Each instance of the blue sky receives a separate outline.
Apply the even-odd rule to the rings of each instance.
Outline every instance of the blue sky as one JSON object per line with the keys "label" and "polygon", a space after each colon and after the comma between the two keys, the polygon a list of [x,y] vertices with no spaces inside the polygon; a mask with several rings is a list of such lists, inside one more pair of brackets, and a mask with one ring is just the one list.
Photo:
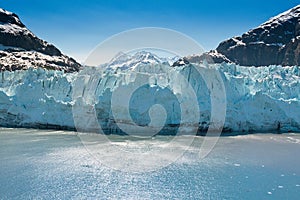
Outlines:
{"label": "blue sky", "polygon": [[65,53],[72,56],[81,62],[95,46],[110,36],[129,29],[143,27],[160,27],[172,29],[183,33],[193,38],[207,50],[216,48],[219,42],[233,36],[239,35],[255,27],[269,19],[269,18],[297,5],[300,1],[290,0],[286,1],[268,0],[253,0],[249,1],[239,0],[213,0],[209,1],[193,0],[117,0],[8,0],[1,0],[0,7],[13,12],[17,13],[25,25],[38,36],[43,39],[54,44]]}

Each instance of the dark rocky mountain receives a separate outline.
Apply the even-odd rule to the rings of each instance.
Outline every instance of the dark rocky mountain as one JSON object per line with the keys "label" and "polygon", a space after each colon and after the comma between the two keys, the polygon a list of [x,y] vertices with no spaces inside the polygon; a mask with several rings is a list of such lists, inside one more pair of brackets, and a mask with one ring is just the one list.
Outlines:
{"label": "dark rocky mountain", "polygon": [[190,62],[201,62],[204,58],[210,62],[218,63],[227,62],[231,62],[245,66],[256,66],[281,65],[285,66],[300,65],[300,5],[299,5],[281,14],[272,18],[258,27],[249,31],[241,36],[231,38],[220,43],[216,50],[211,51],[199,56],[196,55],[183,58]]}
{"label": "dark rocky mountain", "polygon": [[300,65],[300,5],[299,5],[273,18],[256,28],[251,30],[239,37],[234,37],[221,43],[217,48],[217,52],[222,54],[228,58],[231,61],[237,64],[247,66],[255,66],[278,65]]}
{"label": "dark rocky mountain", "polygon": [[28,69],[28,67],[41,67],[46,69],[61,70],[68,72],[74,72],[80,69],[81,65],[71,58],[67,56],[62,54],[60,50],[53,45],[47,42],[40,39],[36,36],[29,30],[26,27],[20,20],[16,14],[9,12],[0,8],[0,71],[8,70],[10,71],[24,69]]}

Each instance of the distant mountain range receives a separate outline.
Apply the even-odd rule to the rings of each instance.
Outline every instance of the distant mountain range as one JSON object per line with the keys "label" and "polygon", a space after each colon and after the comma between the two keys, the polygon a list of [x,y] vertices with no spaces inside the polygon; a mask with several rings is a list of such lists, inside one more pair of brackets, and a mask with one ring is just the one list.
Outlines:
{"label": "distant mountain range", "polygon": [[174,62],[178,60],[180,58],[176,56],[168,58],[163,58],[158,56],[153,53],[146,51],[139,51],[141,52],[137,52],[134,54],[129,54],[122,52],[118,53],[110,62],[99,66],[104,67],[108,69],[114,70],[119,69],[123,70],[128,69],[133,69],[140,65],[144,65],[151,64],[149,65],[160,64],[164,64],[172,66]]}
{"label": "distant mountain range", "polygon": [[[120,53],[110,62],[100,66],[112,69],[122,69],[133,68],[139,64],[151,64],[166,63],[170,65],[177,66],[184,65],[190,63],[202,62],[204,59],[213,63],[223,63],[221,62],[233,63],[244,66],[261,66],[278,65],[287,66],[300,65],[300,5],[299,5],[277,16],[272,18],[258,27],[249,31],[241,36],[234,37],[220,43],[216,49],[201,55],[193,55],[182,58],[178,60],[160,58],[148,52],[139,52],[134,55],[129,55]],[[61,51],[53,45],[40,39],[27,29],[16,14],[0,9],[0,71],[11,71],[38,67],[55,70],[61,70],[67,72],[72,72],[79,71],[81,65],[71,58],[61,53]]]}
{"label": "distant mountain range", "polygon": [[62,70],[68,72],[72,72],[80,70],[81,65],[71,58],[67,56],[62,54],[60,50],[53,45],[47,42],[40,39],[36,36],[29,30],[26,27],[21,21],[17,15],[0,8],[0,71],[4,71],[6,70],[11,71],[23,69],[28,69],[28,67],[35,67],[33,68],[41,67],[47,69],[58,70]]}
{"label": "distant mountain range", "polygon": [[206,58],[208,61],[216,63],[229,62],[244,66],[261,66],[278,65],[287,66],[300,65],[300,5],[299,5],[281,14],[272,18],[258,27],[249,31],[241,36],[234,37],[220,43],[216,50],[213,50],[202,55],[196,55],[185,57],[174,65],[179,65],[189,62],[199,62]]}

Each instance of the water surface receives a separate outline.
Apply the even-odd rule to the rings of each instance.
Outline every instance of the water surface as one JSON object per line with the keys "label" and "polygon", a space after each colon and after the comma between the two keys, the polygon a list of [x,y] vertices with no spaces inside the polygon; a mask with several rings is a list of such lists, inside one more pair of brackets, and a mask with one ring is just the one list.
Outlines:
{"label": "water surface", "polygon": [[[59,131],[47,131],[24,129],[0,129],[0,199],[85,199],[297,199],[300,195],[300,135],[294,134],[261,134],[227,137],[221,137],[212,152],[203,160],[199,159],[199,150],[193,147],[185,153],[183,157],[172,164],[154,172],[136,173],[129,173],[113,170],[97,161],[82,144],[79,138],[75,133]],[[129,140],[119,136],[110,136],[119,142]],[[131,146],[140,144],[140,140],[130,142]],[[198,137],[195,142],[200,141],[204,138]],[[156,139],[163,141],[163,137]]]}

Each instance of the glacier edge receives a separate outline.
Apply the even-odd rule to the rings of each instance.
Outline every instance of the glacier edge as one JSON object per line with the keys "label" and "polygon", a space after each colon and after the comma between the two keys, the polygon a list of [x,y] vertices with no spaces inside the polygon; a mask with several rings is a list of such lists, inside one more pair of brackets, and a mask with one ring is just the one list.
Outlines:
{"label": "glacier edge", "polygon": [[[71,107],[77,102],[72,98],[75,92],[79,97],[82,93],[82,101],[86,104],[94,104],[99,123],[106,133],[121,133],[115,122],[120,121],[126,123],[126,119],[114,119],[111,110],[111,95],[116,88],[134,82],[136,73],[144,73],[149,75],[149,85],[139,88],[130,104],[131,115],[136,124],[143,126],[149,125],[149,109],[152,105],[163,102],[168,115],[165,124],[166,130],[176,129],[180,121],[180,103],[167,89],[167,85],[174,85],[178,94],[187,87],[175,79],[177,72],[186,76],[196,93],[200,109],[199,130],[204,132],[209,127],[211,103],[209,99],[209,91],[205,87],[205,83],[188,66],[173,68],[161,64],[149,66],[139,66],[133,70],[112,72],[101,72],[99,76],[94,76],[94,80],[85,80],[95,82],[95,88],[86,91],[74,91],[74,82],[78,80],[79,73],[68,74],[58,71],[49,71],[42,69],[30,69],[26,71],[0,72],[0,126],[10,127],[42,128],[76,130]],[[224,63],[211,65],[221,74],[226,90],[227,113],[223,132],[300,132],[300,127],[300,83],[300,66],[283,67],[279,66],[257,67],[245,67]],[[95,69],[87,68],[82,70],[88,74]],[[81,112],[83,119],[86,115],[84,108]],[[83,93],[92,93],[93,99]],[[83,85],[82,90],[88,90]]]}

